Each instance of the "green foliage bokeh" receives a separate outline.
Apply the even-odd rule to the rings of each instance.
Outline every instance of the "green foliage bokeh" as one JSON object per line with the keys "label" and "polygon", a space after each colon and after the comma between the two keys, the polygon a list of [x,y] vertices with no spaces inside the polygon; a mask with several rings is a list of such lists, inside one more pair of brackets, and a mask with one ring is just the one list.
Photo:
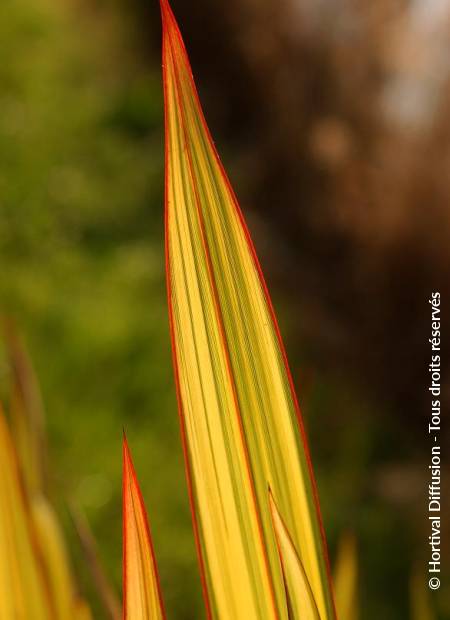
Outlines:
{"label": "green foliage bokeh", "polygon": [[[1,312],[13,316],[27,342],[41,385],[46,409],[50,451],[52,489],[69,536],[82,587],[92,599],[96,618],[103,617],[65,510],[64,497],[76,502],[85,511],[95,533],[106,569],[118,592],[121,588],[121,430],[126,429],[138,471],[158,545],[158,556],[169,610],[178,618],[199,617],[198,579],[187,500],[173,384],[164,277],[163,218],[163,117],[160,67],[143,66],[126,41],[133,37],[118,7],[107,4],[95,10],[66,2],[26,0],[4,0],[0,7],[0,38],[3,46],[0,67],[0,192]],[[2,355],[2,376],[6,379],[7,368]]]}

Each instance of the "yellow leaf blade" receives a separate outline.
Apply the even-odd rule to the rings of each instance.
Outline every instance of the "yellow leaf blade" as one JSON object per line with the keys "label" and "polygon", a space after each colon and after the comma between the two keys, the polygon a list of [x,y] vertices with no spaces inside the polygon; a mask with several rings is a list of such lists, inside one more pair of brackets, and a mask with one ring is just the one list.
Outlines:
{"label": "yellow leaf blade", "polygon": [[0,618],[32,618],[38,620],[48,620],[53,617],[45,584],[39,569],[36,546],[19,477],[16,457],[4,416],[0,408],[0,469],[1,473],[0,506]]}
{"label": "yellow leaf blade", "polygon": [[287,610],[283,583],[267,497],[267,484],[274,490],[314,594],[322,620],[335,618],[324,541],[309,456],[295,395],[279,333],[269,298],[250,239],[235,198],[209,135],[192,78],[190,66],[176,22],[166,0],[162,0],[163,30],[163,57],[166,123],[166,247],[169,306],[182,431],[193,513],[209,615],[216,617],[287,618]]}
{"label": "yellow leaf blade", "polygon": [[123,618],[129,620],[165,620],[165,614],[160,589],[156,563],[152,545],[146,512],[126,439],[124,437],[123,448],[123,584],[124,589]]}
{"label": "yellow leaf blade", "polygon": [[36,495],[30,499],[31,505],[30,510],[37,541],[43,574],[45,574],[53,607],[57,618],[66,619],[73,618],[74,588],[68,560],[67,552],[61,530],[55,514],[48,501],[41,495]]}
{"label": "yellow leaf blade", "polygon": [[269,490],[269,501],[272,518],[285,585],[290,620],[320,620],[320,618],[310,585],[289,533],[278,510],[272,495]]}
{"label": "yellow leaf blade", "polygon": [[[38,580],[44,592],[51,616],[63,620],[69,620],[75,617],[75,606],[81,599],[76,599],[74,584],[63,534],[55,512],[45,495],[45,450],[46,446],[44,413],[39,386],[33,367],[25,346],[12,320],[6,318],[3,322],[3,331],[10,364],[11,382],[10,416],[14,459],[17,470],[17,478],[25,509],[25,516],[32,544],[32,551],[39,576]],[[5,497],[11,510],[15,510],[13,496]],[[28,597],[28,586],[22,581],[24,597]]]}

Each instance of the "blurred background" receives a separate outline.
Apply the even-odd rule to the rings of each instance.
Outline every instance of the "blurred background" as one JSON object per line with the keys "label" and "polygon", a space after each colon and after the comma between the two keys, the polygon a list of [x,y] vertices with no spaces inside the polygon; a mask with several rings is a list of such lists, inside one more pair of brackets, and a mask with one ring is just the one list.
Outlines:
{"label": "blurred background", "polygon": [[[183,31],[206,116],[248,222],[273,297],[308,431],[332,562],[343,531],[355,532],[359,548],[361,617],[367,620],[408,619],[410,578],[414,565],[426,584],[429,527],[427,518],[429,385],[430,293],[441,290],[443,318],[448,317],[450,274],[450,0],[191,0],[173,0],[173,8]],[[47,418],[52,493],[66,530],[81,586],[99,618],[104,617],[65,507],[68,498],[81,506],[92,526],[109,579],[121,593],[121,434],[125,427],[150,515],[169,617],[191,620],[204,616],[187,500],[172,373],[165,292],[163,249],[163,112],[160,51],[160,18],[156,0],[2,0],[0,7],[0,312],[13,317],[25,338],[40,381]],[[449,402],[449,329],[443,324],[443,448],[450,446],[449,425],[444,422]],[[431,596],[439,618],[450,618],[450,584]],[[6,401],[9,367],[0,348],[0,391]],[[449,556],[449,520],[443,523],[443,563]],[[448,491],[442,514],[448,514]]]}

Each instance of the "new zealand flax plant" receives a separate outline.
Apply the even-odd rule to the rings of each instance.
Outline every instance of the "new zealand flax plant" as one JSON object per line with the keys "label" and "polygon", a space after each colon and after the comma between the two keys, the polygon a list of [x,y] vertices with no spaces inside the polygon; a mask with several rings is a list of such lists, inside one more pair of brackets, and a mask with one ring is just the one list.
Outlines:
{"label": "new zealand flax plant", "polygon": [[[318,499],[306,437],[290,371],[271,301],[245,221],[208,129],[195,86],[189,60],[175,17],[167,0],[160,0],[163,26],[163,75],[165,110],[165,222],[168,307],[181,432],[190,502],[207,617],[220,620],[337,620],[327,553]],[[146,513],[127,443],[124,439],[124,617],[133,620],[160,620],[166,618]],[[354,535],[348,534],[341,539],[336,570],[337,607],[342,620],[359,618],[357,553]],[[414,614],[428,603],[425,597],[411,607]]]}
{"label": "new zealand flax plant", "polygon": [[[188,486],[207,617],[222,620],[332,620],[336,618],[326,548],[314,478],[303,425],[278,326],[248,230],[213,143],[202,112],[182,38],[167,0],[161,0],[166,143],[165,212],[168,304],[179,412]],[[12,379],[9,422],[0,411],[0,620],[86,620],[92,617],[87,604],[78,595],[61,530],[46,489],[43,413],[37,384],[29,361],[11,323],[5,329]],[[166,616],[147,515],[126,438],[123,443],[123,618],[127,620],[164,620]],[[342,539],[336,573],[337,601],[342,620],[358,619],[358,572],[355,539],[349,534]],[[433,618],[423,581],[416,572],[411,583],[413,618]],[[109,618],[115,620],[121,615],[114,595],[97,565],[92,573]],[[94,556],[86,528],[81,536]]]}
{"label": "new zealand flax plant", "polygon": [[167,285],[173,355],[188,486],[207,613],[211,618],[310,619],[332,620],[335,616],[326,548],[317,495],[304,428],[275,315],[247,227],[208,130],[196,90],[181,34],[167,0],[161,0],[163,31],[163,65],[165,108],[165,206]]}

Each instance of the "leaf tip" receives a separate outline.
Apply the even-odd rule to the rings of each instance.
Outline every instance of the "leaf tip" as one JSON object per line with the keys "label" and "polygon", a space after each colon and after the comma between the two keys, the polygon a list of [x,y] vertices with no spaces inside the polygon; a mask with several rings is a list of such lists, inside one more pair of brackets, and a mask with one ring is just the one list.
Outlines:
{"label": "leaf tip", "polygon": [[160,9],[161,13],[163,27],[163,31],[167,27],[170,21],[174,21],[174,16],[170,5],[168,0],[159,0]]}
{"label": "leaf tip", "polygon": [[123,439],[123,619],[141,618],[143,620],[165,620],[165,613],[155,556],[151,537],[149,524],[144,502],[137,478],[126,436],[124,432]]}

